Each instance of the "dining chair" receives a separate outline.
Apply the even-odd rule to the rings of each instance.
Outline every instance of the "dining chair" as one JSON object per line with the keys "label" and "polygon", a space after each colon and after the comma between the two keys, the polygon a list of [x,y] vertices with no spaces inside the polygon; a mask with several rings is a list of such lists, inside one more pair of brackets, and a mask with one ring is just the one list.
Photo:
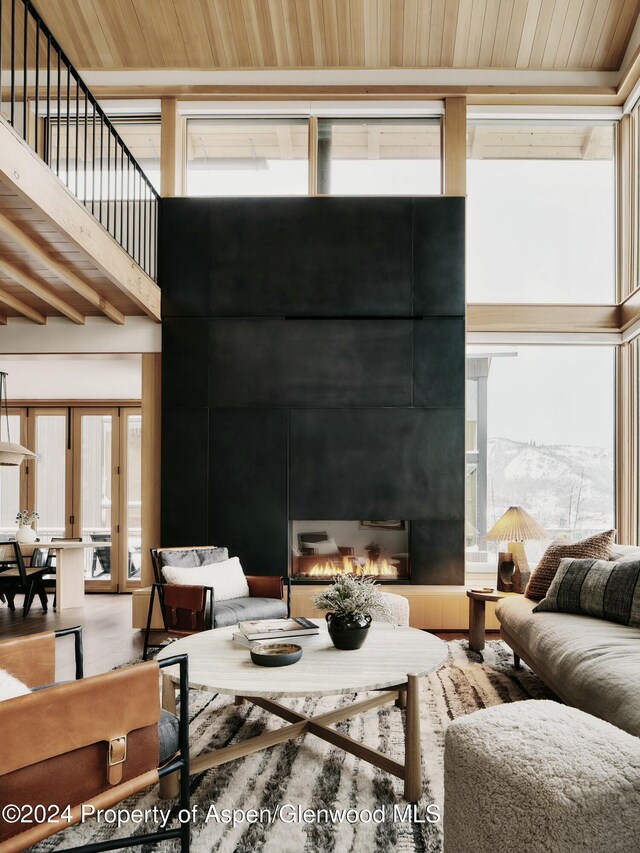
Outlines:
{"label": "dining chair", "polygon": [[14,599],[16,594],[24,594],[23,616],[27,616],[31,608],[35,594],[39,597],[44,613],[48,610],[46,590],[43,581],[43,577],[47,570],[45,565],[27,565],[23,556],[20,545],[16,540],[0,544],[0,593],[4,595],[10,611],[15,612],[15,606]]}

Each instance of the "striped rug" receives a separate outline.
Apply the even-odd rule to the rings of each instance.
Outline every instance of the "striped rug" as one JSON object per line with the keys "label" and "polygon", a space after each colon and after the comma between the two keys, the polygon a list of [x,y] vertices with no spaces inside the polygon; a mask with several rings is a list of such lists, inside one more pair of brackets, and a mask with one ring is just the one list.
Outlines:
{"label": "striped rug", "polygon": [[[360,853],[441,853],[441,824],[427,821],[429,804],[443,808],[443,735],[449,720],[485,707],[532,698],[555,698],[527,667],[514,671],[510,649],[500,641],[489,642],[482,656],[468,651],[467,641],[449,641],[449,658],[444,667],[423,681],[422,723],[424,796],[414,815],[405,811],[401,781],[314,737],[303,737],[192,777],[192,804],[197,810],[192,829],[192,850],[198,853]],[[190,698],[191,722],[191,755],[254,736],[283,723],[266,712],[250,705],[235,706],[227,696],[193,691]],[[339,724],[338,730],[403,761],[403,714],[392,705]],[[32,848],[40,853],[133,833],[132,824],[116,828],[90,822],[66,831]],[[289,701],[292,707],[312,716],[352,702],[354,696]],[[121,809],[171,808],[172,802],[158,799],[157,788],[122,802]],[[262,810],[259,822],[223,823],[224,809]],[[306,822],[297,809],[319,810],[319,822]],[[166,841],[157,849],[178,850],[178,846]],[[140,833],[154,829],[149,825],[136,828]],[[281,808],[280,817],[268,821]]]}

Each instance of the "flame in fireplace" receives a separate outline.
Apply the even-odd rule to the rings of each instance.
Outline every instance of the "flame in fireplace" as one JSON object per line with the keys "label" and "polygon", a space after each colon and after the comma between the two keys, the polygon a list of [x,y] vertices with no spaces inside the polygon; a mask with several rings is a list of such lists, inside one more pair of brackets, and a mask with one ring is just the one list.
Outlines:
{"label": "flame in fireplace", "polygon": [[365,576],[397,577],[397,569],[385,559],[379,562],[372,561],[368,556],[364,564],[358,563],[351,557],[343,556],[341,563],[329,558],[323,563],[317,563],[306,572],[307,577],[325,577],[332,578],[342,574],[351,574]]}

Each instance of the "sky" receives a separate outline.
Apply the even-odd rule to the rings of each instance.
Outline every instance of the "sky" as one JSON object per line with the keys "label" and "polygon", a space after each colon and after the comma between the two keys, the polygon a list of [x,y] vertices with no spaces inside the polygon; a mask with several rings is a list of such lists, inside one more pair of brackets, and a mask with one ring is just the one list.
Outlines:
{"label": "sky", "polygon": [[533,440],[539,443],[607,447],[613,446],[614,428],[614,348],[610,346],[526,346],[503,347],[469,347],[470,352],[496,352],[515,353],[516,357],[499,357],[492,360],[488,383],[488,434],[490,438],[503,437],[525,442]]}

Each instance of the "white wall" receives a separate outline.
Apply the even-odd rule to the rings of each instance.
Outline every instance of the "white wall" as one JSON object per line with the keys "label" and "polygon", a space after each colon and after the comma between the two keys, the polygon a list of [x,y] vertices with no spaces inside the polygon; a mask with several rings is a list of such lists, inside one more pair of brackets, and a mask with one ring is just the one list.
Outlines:
{"label": "white wall", "polygon": [[9,404],[25,400],[141,400],[141,354],[116,354],[109,355],[0,355],[0,370],[8,374],[7,387]]}

